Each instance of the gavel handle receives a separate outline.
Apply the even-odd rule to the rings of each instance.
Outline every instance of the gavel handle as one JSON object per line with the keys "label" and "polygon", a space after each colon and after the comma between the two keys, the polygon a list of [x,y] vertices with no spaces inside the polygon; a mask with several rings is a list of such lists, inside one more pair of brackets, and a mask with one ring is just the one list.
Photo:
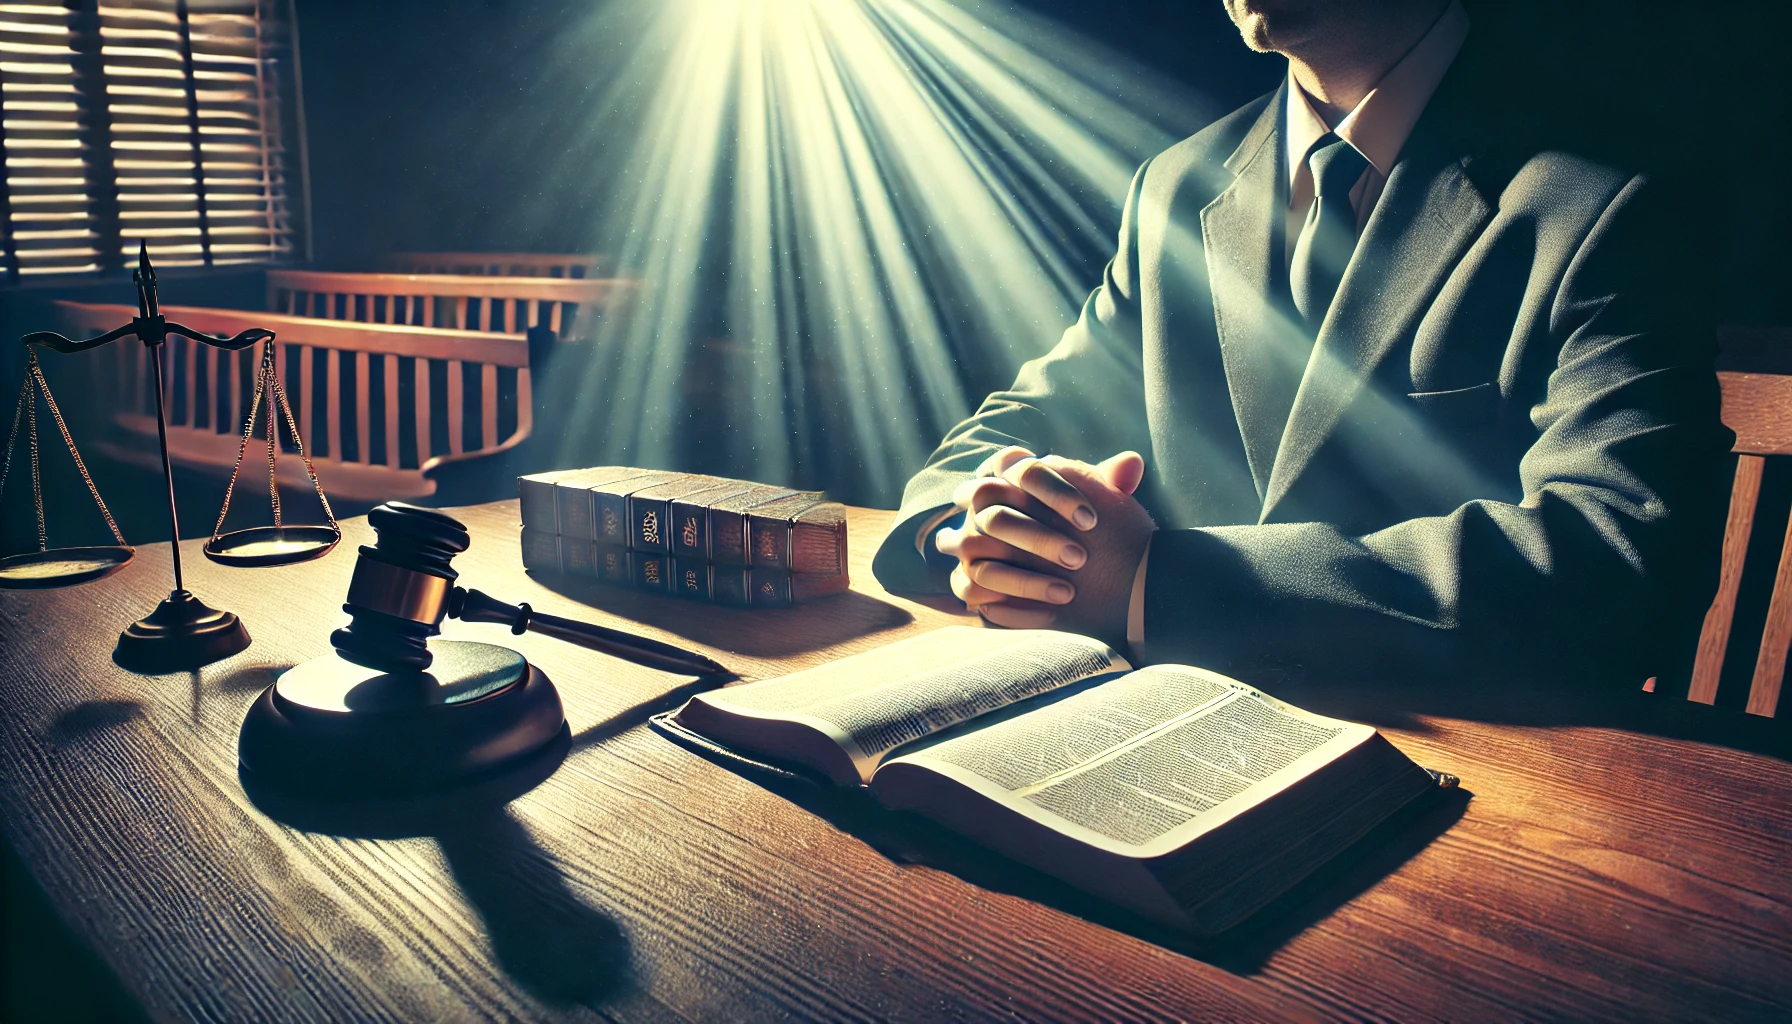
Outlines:
{"label": "gavel handle", "polygon": [[510,625],[512,633],[534,632],[646,666],[672,672],[702,675],[728,674],[729,670],[704,656],[669,644],[595,624],[582,622],[535,611],[526,604],[513,605],[502,602],[479,591],[457,589],[450,606],[450,614],[465,621]]}

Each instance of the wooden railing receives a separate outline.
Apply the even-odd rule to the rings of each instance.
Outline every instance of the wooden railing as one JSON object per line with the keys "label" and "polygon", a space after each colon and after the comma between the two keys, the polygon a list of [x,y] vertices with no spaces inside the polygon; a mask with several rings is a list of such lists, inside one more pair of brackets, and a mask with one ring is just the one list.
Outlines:
{"label": "wooden railing", "polygon": [[565,341],[588,336],[598,316],[632,292],[636,283],[630,280],[425,274],[382,274],[273,270],[267,273],[268,307],[278,312],[327,319],[520,334],[543,326]]}
{"label": "wooden railing", "polygon": [[[426,497],[437,489],[429,471],[445,463],[487,456],[515,446],[531,433],[533,392],[526,341],[513,335],[384,324],[343,322],[267,313],[188,307],[162,307],[168,319],[205,333],[226,337],[255,326],[275,331],[276,366],[306,445],[327,494],[367,501]],[[171,337],[166,352],[168,439],[171,458],[179,466],[227,474],[235,461],[261,355],[260,345],[233,354]],[[100,349],[95,375],[100,397],[128,436],[123,444],[109,439],[100,445],[117,459],[157,465],[154,395],[147,348],[130,341]],[[67,334],[94,334],[131,319],[134,307],[58,302],[59,317]],[[308,487],[298,458],[282,458],[279,466],[281,483]]]}
{"label": "wooden railing", "polygon": [[455,274],[563,278],[594,278],[604,261],[602,256],[561,254],[515,253],[421,252],[390,253],[386,262],[388,270],[399,273]]}

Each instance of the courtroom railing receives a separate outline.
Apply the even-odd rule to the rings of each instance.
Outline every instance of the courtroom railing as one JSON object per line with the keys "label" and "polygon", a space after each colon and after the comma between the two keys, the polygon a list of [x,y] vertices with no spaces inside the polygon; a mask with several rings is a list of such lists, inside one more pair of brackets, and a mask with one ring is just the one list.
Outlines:
{"label": "courtroom railing", "polygon": [[[520,444],[533,430],[532,385],[527,342],[513,335],[384,324],[332,321],[278,314],[189,307],[163,307],[166,317],[203,333],[228,336],[254,326],[276,331],[276,365],[307,448],[329,495],[368,501],[425,497],[437,489],[429,473],[442,464],[492,455]],[[225,475],[234,466],[261,354],[259,345],[233,354],[170,337],[166,356],[169,452],[176,465]],[[155,465],[156,418],[147,347],[119,344],[95,353],[96,396],[127,435],[127,444],[104,438],[100,447],[119,460]],[[59,319],[68,334],[96,333],[133,317],[134,307],[58,302]],[[308,487],[298,459],[282,459],[278,465],[281,483]]]}
{"label": "courtroom railing", "polygon": [[429,274],[388,274],[271,270],[267,273],[268,307],[278,312],[326,319],[519,334],[543,327],[565,341],[589,336],[599,315],[619,305],[638,284],[628,279],[579,279]]}
{"label": "courtroom railing", "polygon": [[386,261],[387,270],[398,273],[419,273],[568,278],[594,278],[604,261],[604,257],[585,254],[444,252],[399,252],[389,254]]}

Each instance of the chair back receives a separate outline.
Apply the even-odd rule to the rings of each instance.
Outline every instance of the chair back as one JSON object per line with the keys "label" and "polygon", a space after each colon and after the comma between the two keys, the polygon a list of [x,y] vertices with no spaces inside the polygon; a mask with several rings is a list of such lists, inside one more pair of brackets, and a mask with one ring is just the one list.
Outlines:
{"label": "chair back", "polygon": [[[1704,621],[1694,663],[1688,699],[1708,704],[1714,703],[1731,634],[1745,561],[1755,520],[1767,456],[1792,454],[1792,375],[1719,372],[1723,420],[1736,434],[1737,463],[1722,550],[1718,591]],[[1756,658],[1746,710],[1769,718],[1775,714],[1792,634],[1792,523],[1789,519],[1787,535],[1780,552],[1765,625]]]}
{"label": "chair back", "polygon": [[[256,326],[275,331],[275,364],[301,435],[328,495],[371,501],[426,497],[437,489],[428,473],[441,464],[491,455],[517,445],[531,433],[533,394],[526,341],[514,335],[385,324],[332,321],[278,314],[192,307],[162,307],[169,321],[222,338]],[[169,454],[174,464],[227,475],[235,464],[261,354],[260,345],[232,353],[170,336],[164,363]],[[100,445],[115,458],[158,466],[153,375],[146,346],[124,342],[100,349],[96,385],[127,441]],[[134,307],[57,302],[61,323],[73,333],[99,333],[135,316]],[[309,487],[298,458],[279,460],[280,483]]]}
{"label": "chair back", "polygon": [[564,341],[588,337],[598,315],[633,289],[633,281],[614,279],[580,279],[467,275],[346,273],[272,269],[266,274],[270,310],[299,316],[523,335],[533,328],[545,328]]}
{"label": "chair back", "polygon": [[399,252],[389,254],[386,261],[387,271],[402,273],[575,278],[595,277],[604,257],[585,254],[427,252]]}

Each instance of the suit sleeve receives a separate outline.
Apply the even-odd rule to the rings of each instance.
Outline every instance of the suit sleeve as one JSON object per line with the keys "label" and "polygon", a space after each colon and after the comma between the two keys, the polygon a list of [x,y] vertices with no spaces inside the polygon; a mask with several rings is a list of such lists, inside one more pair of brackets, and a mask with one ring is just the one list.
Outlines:
{"label": "suit sleeve", "polygon": [[1049,352],[1022,365],[1011,388],[990,394],[974,414],[953,428],[906,487],[896,524],[879,548],[872,567],[880,583],[893,592],[946,593],[949,561],[917,552],[916,531],[951,501],[954,490],[994,452],[1011,445],[1095,462],[1126,449],[1148,452],[1149,438],[1144,409],[1138,290],[1137,226],[1140,193],[1150,161],[1135,174],[1124,206],[1117,254],[1105,269],[1101,285],[1088,297],[1077,320]]}
{"label": "suit sleeve", "polygon": [[1519,463],[1522,501],[1473,500],[1446,515],[1408,520],[1366,535],[1352,535],[1321,522],[1160,530],[1150,550],[1145,598],[1144,650],[1150,660],[1188,662],[1248,676],[1298,667],[1331,677],[1432,675],[1442,682],[1479,672],[1618,673],[1637,685],[1655,669],[1664,614],[1712,590],[1726,494],[1722,474],[1733,437],[1720,421],[1714,341],[1690,253],[1674,248],[1668,219],[1650,210],[1657,198],[1639,177],[1620,189],[1566,264],[1549,316],[1549,333],[1560,352],[1541,399],[1528,410],[1538,435]]}

